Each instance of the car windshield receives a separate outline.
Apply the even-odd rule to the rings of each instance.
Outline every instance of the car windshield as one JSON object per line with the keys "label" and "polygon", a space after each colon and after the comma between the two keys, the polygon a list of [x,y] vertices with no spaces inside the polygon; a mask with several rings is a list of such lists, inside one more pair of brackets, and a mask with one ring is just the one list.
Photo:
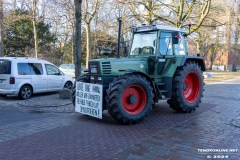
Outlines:
{"label": "car windshield", "polygon": [[11,74],[11,61],[7,60],[1,60],[0,58],[0,74]]}
{"label": "car windshield", "polygon": [[69,69],[75,69],[75,68],[74,64],[69,64]]}
{"label": "car windshield", "polygon": [[157,35],[157,31],[153,31],[149,32],[135,33],[134,36],[132,44],[132,46],[131,50],[130,55],[142,55],[151,54],[155,54],[156,44]]}
{"label": "car windshield", "polygon": [[75,69],[75,68],[74,64],[63,64],[58,68],[67,69]]}

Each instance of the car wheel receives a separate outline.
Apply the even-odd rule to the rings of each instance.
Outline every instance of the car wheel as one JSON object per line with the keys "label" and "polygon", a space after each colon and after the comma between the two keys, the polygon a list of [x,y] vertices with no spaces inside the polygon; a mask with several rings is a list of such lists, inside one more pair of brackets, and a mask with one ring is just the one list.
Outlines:
{"label": "car wheel", "polygon": [[67,89],[71,90],[73,85],[72,82],[66,82],[64,86],[65,89]]}
{"label": "car wheel", "polygon": [[22,86],[19,92],[19,97],[24,100],[28,99],[33,95],[33,91],[31,87],[29,85],[26,85]]}

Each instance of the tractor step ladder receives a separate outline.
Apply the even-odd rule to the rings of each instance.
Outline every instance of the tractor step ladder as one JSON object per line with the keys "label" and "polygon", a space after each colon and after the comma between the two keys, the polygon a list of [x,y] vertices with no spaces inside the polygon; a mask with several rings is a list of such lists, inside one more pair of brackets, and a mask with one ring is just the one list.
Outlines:
{"label": "tractor step ladder", "polygon": [[166,99],[166,95],[168,92],[165,88],[165,83],[157,83],[157,85],[161,94],[162,98],[162,99]]}

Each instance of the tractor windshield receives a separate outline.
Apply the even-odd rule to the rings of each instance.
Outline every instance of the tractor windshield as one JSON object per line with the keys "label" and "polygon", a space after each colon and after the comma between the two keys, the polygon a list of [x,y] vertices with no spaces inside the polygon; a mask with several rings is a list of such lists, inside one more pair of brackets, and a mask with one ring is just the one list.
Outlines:
{"label": "tractor windshield", "polygon": [[157,35],[157,31],[149,31],[151,32],[147,32],[135,33],[133,39],[130,55],[136,55],[134,56],[141,55],[155,54],[156,44]]}

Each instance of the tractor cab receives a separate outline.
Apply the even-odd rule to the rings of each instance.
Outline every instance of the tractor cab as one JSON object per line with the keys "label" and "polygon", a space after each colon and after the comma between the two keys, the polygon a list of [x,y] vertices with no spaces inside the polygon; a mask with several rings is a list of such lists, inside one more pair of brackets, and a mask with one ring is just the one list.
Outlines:
{"label": "tractor cab", "polygon": [[176,58],[188,55],[187,43],[186,39],[187,35],[184,31],[178,28],[173,27],[169,27],[158,25],[153,25],[151,26],[144,26],[133,28],[131,31],[133,35],[131,48],[130,50],[129,57],[136,57],[147,56],[148,58],[148,75],[161,75],[164,69],[168,63],[172,62],[177,61]]}
{"label": "tractor cab", "polygon": [[154,25],[152,26],[143,26],[134,28],[131,30],[133,34],[132,43],[130,52],[129,56],[152,56],[150,55],[162,56],[183,55],[187,55],[186,38],[186,33],[182,30],[178,28],[161,26],[159,25]]}

